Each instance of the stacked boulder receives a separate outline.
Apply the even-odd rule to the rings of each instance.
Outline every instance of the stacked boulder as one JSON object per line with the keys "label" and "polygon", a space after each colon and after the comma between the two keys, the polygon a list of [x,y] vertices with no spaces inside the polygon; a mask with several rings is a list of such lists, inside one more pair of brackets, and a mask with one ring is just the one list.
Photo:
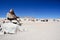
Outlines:
{"label": "stacked boulder", "polygon": [[19,17],[17,17],[12,9],[11,9],[9,13],[7,14],[7,18],[2,20],[1,19],[0,26],[0,34],[3,34],[6,33],[4,34],[9,33],[16,33],[17,31],[18,30],[23,31],[24,29],[21,25]]}

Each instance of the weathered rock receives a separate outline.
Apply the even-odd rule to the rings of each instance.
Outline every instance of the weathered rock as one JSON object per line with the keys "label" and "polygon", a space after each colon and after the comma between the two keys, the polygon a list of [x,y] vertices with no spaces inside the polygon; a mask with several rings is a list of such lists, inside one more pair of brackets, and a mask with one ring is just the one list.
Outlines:
{"label": "weathered rock", "polygon": [[23,27],[16,24],[10,23],[4,23],[3,25],[2,23],[3,30],[4,32],[9,33],[16,33],[17,31],[18,30],[23,31],[25,29]]}

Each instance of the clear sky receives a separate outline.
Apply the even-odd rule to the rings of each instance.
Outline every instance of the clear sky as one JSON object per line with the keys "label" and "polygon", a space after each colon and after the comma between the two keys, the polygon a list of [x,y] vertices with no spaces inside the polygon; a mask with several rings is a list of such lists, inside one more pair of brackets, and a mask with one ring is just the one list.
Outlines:
{"label": "clear sky", "polygon": [[7,11],[8,13],[11,8],[14,9],[16,15],[19,16],[23,16],[21,17],[28,16],[39,18],[60,18],[60,0],[0,0],[0,17],[6,17]]}

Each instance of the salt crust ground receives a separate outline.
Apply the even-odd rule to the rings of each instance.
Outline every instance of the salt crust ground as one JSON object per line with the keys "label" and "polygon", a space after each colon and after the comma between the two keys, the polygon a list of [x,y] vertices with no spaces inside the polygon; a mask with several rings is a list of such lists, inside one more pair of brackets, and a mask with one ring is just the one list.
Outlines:
{"label": "salt crust ground", "polygon": [[21,25],[24,26],[25,30],[26,31],[20,32],[18,31],[17,33],[13,34],[8,34],[0,35],[0,40],[60,40],[60,22],[37,22],[33,23],[35,22],[30,23],[26,22]]}

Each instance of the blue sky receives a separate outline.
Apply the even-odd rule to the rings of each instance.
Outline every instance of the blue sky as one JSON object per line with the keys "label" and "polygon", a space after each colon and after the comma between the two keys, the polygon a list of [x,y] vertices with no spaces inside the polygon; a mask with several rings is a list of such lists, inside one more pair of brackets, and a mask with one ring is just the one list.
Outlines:
{"label": "blue sky", "polygon": [[21,17],[28,16],[29,16],[37,18],[60,18],[60,0],[0,0],[0,17],[6,17],[7,11],[8,13],[11,8],[14,9],[16,15],[19,16],[23,16]]}

